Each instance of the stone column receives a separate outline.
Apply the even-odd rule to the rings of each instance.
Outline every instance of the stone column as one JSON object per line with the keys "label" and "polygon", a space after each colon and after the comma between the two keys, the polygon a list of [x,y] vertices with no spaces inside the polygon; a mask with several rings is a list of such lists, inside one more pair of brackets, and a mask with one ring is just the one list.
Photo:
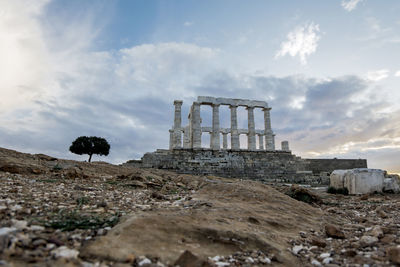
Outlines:
{"label": "stone column", "polygon": [[240,144],[238,131],[237,118],[237,106],[232,106],[234,105],[230,106],[231,114],[231,149],[240,149]]}
{"label": "stone column", "polygon": [[180,148],[182,147],[182,143],[181,124],[181,108],[183,101],[177,100],[175,100],[174,103],[175,108],[174,117],[174,141],[173,148]]}
{"label": "stone column", "polygon": [[200,106],[200,102],[193,102],[191,113],[191,121],[192,137],[191,137],[193,148],[201,148],[201,136],[202,132],[201,127]]}
{"label": "stone column", "polygon": [[286,151],[290,151],[289,146],[289,142],[287,141],[282,141],[281,144],[281,150]]}
{"label": "stone column", "polygon": [[262,134],[258,134],[259,144],[259,150],[264,150],[264,144],[263,139],[264,141],[264,135]]}
{"label": "stone column", "polygon": [[271,108],[265,108],[263,109],[264,113],[265,132],[265,136],[266,150],[272,150],[276,149],[274,147],[273,133],[271,128],[271,124],[270,113]]}
{"label": "stone column", "polygon": [[190,148],[190,136],[189,131],[190,133],[189,126],[186,126],[185,128],[184,126],[183,142],[183,148]]}
{"label": "stone column", "polygon": [[247,107],[248,113],[248,149],[251,150],[256,150],[256,143],[255,130],[254,111],[254,107]]}
{"label": "stone column", "polygon": [[227,149],[228,147],[227,137],[228,133],[224,132],[222,133],[223,137],[223,149]]}
{"label": "stone column", "polygon": [[193,133],[192,126],[193,126],[192,121],[192,111],[193,109],[191,105],[189,112],[188,117],[188,118],[188,148],[193,148],[193,137],[192,139],[193,134],[192,131]]}
{"label": "stone column", "polygon": [[275,134],[272,134],[272,150],[275,150]]}
{"label": "stone column", "polygon": [[211,144],[210,148],[214,150],[219,150],[220,148],[220,131],[219,112],[219,104],[213,104],[212,107],[212,129],[211,138]]}
{"label": "stone column", "polygon": [[172,129],[169,130],[170,135],[169,144],[169,149],[171,150],[173,149],[174,141],[174,130]]}

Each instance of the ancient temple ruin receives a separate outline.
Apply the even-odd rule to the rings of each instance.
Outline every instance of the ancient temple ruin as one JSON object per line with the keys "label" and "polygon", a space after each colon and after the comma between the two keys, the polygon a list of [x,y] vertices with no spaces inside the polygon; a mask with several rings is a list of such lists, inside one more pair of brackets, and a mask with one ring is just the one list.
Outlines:
{"label": "ancient temple ruin", "polygon": [[[184,127],[181,126],[182,118],[181,112],[182,100],[175,100],[174,103],[175,108],[173,129],[170,129],[170,149],[182,148],[182,135],[183,137],[183,148],[202,148],[201,137],[202,133],[207,132],[211,134],[210,143],[210,148],[214,150],[221,150],[220,135],[223,135],[222,149],[228,149],[228,134],[230,135],[231,143],[231,149],[236,150],[240,150],[240,140],[239,135],[243,134],[247,134],[247,148],[252,151],[256,150],[256,136],[258,137],[259,143],[258,150],[267,150],[271,151],[275,150],[275,136],[271,127],[270,111],[271,109],[266,102],[253,100],[225,98],[218,98],[207,96],[199,96],[196,101],[192,104],[188,118],[190,123]],[[200,109],[201,105],[208,105],[212,107],[212,127],[201,127]],[[229,105],[231,128],[220,128],[219,109],[221,105]],[[237,108],[241,106],[245,107],[248,114],[248,129],[238,129]],[[264,116],[264,129],[255,129],[254,111],[257,107],[263,110]],[[266,146],[264,146],[264,138]]]}
{"label": "ancient temple ruin", "polygon": [[[315,179],[319,179],[317,183],[324,182],[320,179],[322,174],[328,174],[336,169],[367,168],[367,161],[363,159],[303,159],[291,153],[288,141],[282,141],[280,150],[275,148],[275,135],[272,129],[270,112],[271,108],[266,102],[254,100],[225,98],[219,98],[207,96],[199,96],[191,106],[188,117],[188,125],[182,127],[182,100],[174,100],[174,121],[173,126],[170,130],[169,149],[158,149],[154,152],[145,154],[141,160],[131,160],[124,164],[131,166],[149,168],[157,168],[170,170],[181,173],[251,179],[280,182],[313,183]],[[212,127],[203,127],[200,109],[201,105],[207,105],[212,107]],[[219,109],[222,104],[230,107],[230,128],[220,128],[220,118]],[[244,107],[247,111],[247,129],[238,129],[237,107]],[[254,109],[262,109],[264,117],[264,129],[255,129]],[[202,133],[210,133],[210,147],[202,146]],[[247,135],[247,149],[241,148],[240,135]],[[230,139],[230,146],[228,142],[228,135]],[[222,147],[220,142],[222,134]],[[258,148],[257,145],[256,138],[258,138]],[[326,182],[330,180],[327,176]]]}

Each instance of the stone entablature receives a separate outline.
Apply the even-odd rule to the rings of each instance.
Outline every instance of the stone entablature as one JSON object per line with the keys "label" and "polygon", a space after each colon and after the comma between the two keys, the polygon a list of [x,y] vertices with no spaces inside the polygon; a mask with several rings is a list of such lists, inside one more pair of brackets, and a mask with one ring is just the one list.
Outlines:
{"label": "stone entablature", "polygon": [[[202,148],[201,139],[202,132],[207,132],[211,134],[210,143],[210,149],[215,150],[228,149],[228,134],[230,134],[231,140],[231,145],[230,149],[236,150],[240,149],[240,145],[239,134],[247,134],[248,150],[253,151],[257,150],[256,145],[256,136],[259,144],[258,150],[275,151],[275,135],[272,130],[271,126],[270,111],[271,109],[265,101],[250,100],[244,99],[222,98],[218,98],[207,96],[199,96],[196,101],[192,104],[188,118],[190,123],[186,126],[182,128],[181,109],[183,101],[179,100],[174,101],[175,108],[174,123],[173,129],[170,130],[170,149],[188,148],[193,149],[197,149]],[[220,105],[225,105],[229,106],[231,113],[231,128],[220,128],[219,109]],[[200,105],[208,105],[212,106],[212,127],[201,127]],[[248,129],[238,129],[237,116],[237,107],[244,106],[248,112]],[[264,113],[264,129],[255,129],[254,112],[254,108],[261,108]],[[282,150],[289,151],[288,142],[286,141]],[[221,133],[223,138],[223,143],[221,149],[220,138]],[[183,135],[183,146],[182,143],[182,133]]]}
{"label": "stone entablature", "polygon": [[242,99],[224,98],[217,98],[209,96],[198,96],[197,101],[198,102],[203,105],[219,105],[240,106],[248,107],[257,108],[255,107],[262,108],[269,108],[267,102],[263,101],[253,100]]}

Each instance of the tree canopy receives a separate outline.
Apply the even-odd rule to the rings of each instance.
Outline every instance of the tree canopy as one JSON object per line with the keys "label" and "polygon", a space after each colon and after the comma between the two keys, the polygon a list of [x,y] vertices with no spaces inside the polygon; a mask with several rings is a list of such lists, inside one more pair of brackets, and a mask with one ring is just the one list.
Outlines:
{"label": "tree canopy", "polygon": [[106,139],[99,137],[92,136],[90,137],[85,136],[81,136],[76,139],[76,140],[72,142],[72,144],[69,148],[70,152],[80,155],[86,154],[90,156],[89,157],[88,161],[91,162],[92,155],[94,154],[107,156],[109,154],[110,146]]}

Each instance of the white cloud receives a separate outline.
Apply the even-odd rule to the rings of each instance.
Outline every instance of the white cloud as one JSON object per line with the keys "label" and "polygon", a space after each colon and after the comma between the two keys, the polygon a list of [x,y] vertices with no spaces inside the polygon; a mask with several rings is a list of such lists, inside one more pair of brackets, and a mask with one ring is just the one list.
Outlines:
{"label": "white cloud", "polygon": [[368,17],[367,16],[366,21],[368,24],[371,30],[376,33],[379,33],[383,31],[381,25],[380,21],[377,18],[373,17]]}
{"label": "white cloud", "polygon": [[395,73],[395,77],[400,77],[400,70]]}
{"label": "white cloud", "polygon": [[280,50],[277,52],[275,57],[278,58],[284,56],[288,54],[293,57],[298,55],[302,64],[304,65],[307,64],[306,57],[312,54],[316,51],[320,37],[318,34],[319,32],[319,25],[312,22],[303,26],[298,26],[292,31],[288,33],[287,37],[287,41],[281,43]]}
{"label": "white cloud", "polygon": [[115,72],[119,80],[123,83],[134,83],[143,90],[136,90],[129,93],[132,95],[140,96],[154,94],[174,96],[190,95],[187,85],[199,83],[199,79],[214,69],[219,50],[211,48],[198,46],[193,44],[183,43],[162,43],[158,44],[146,44],[123,49],[119,53],[120,60],[117,64]]}
{"label": "white cloud", "polygon": [[[384,39],[389,38],[393,39],[397,37],[395,36],[393,36],[392,28],[388,27],[384,27],[381,25],[381,21],[375,17],[368,17],[367,16],[366,21],[370,29],[371,34],[370,39],[386,37]],[[391,35],[389,36],[384,36],[386,35]]]}
{"label": "white cloud", "polygon": [[400,38],[397,32],[396,27],[391,27],[393,26],[384,23],[376,17],[369,16],[365,18],[366,26],[368,27],[368,31],[366,35],[356,39],[359,41],[365,43],[369,43],[375,47],[380,47],[386,45],[396,44],[400,43]]}
{"label": "white cloud", "polygon": [[0,111],[6,110],[14,106],[29,104],[32,99],[41,96],[43,92],[42,87],[47,82],[48,76],[51,71],[49,67],[49,56],[46,50],[46,46],[43,40],[43,32],[38,21],[38,17],[41,13],[48,1],[34,1],[28,2],[16,0],[17,1],[0,1],[0,64]]}
{"label": "white cloud", "polygon": [[349,12],[355,9],[358,4],[364,0],[343,0],[341,3],[342,7],[347,11]]}
{"label": "white cloud", "polygon": [[186,22],[185,21],[183,25],[186,27],[189,27],[193,25],[193,22],[187,21]]}
{"label": "white cloud", "polygon": [[366,77],[368,80],[376,82],[387,78],[389,75],[389,70],[385,69],[380,69],[382,70],[371,71],[367,72]]}
{"label": "white cloud", "polygon": [[[89,69],[89,73],[98,67],[96,61],[86,60],[90,57],[94,59],[99,57],[93,55],[88,52],[106,19],[102,17],[95,21],[95,15],[89,11],[80,13],[78,18],[75,10],[73,14],[66,10],[61,11],[56,15],[47,13],[47,6],[52,0],[34,0],[30,1],[18,0],[12,1],[0,1],[0,59],[0,99],[0,112],[20,107],[28,108],[38,101],[50,101],[61,97],[67,93],[61,84],[73,78],[82,77]],[[96,5],[91,6],[96,10]],[[86,66],[86,70],[82,69]]]}

